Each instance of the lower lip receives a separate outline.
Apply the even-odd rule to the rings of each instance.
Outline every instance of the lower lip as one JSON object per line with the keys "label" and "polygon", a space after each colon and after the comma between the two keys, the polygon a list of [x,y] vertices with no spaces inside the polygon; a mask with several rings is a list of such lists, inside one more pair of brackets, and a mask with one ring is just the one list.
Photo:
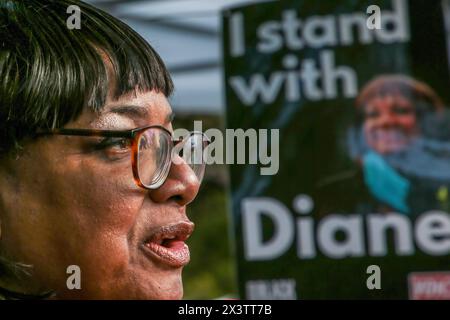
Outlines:
{"label": "lower lip", "polygon": [[182,267],[188,264],[190,260],[190,253],[189,248],[184,241],[171,241],[168,246],[163,246],[153,242],[147,243],[143,245],[145,251],[150,257],[152,259],[171,267]]}

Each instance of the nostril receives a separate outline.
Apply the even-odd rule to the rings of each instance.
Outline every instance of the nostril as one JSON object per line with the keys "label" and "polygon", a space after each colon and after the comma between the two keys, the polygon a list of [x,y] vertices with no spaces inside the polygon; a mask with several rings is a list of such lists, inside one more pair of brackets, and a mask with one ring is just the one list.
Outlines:
{"label": "nostril", "polygon": [[179,203],[183,201],[183,196],[181,195],[175,195],[169,198],[169,199],[178,203]]}

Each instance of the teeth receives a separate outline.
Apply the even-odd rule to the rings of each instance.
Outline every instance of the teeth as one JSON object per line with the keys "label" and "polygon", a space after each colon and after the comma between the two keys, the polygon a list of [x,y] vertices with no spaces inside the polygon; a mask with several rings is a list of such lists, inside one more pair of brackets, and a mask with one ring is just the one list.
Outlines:
{"label": "teeth", "polygon": [[157,245],[161,245],[165,242],[163,241],[172,240],[176,238],[176,236],[175,235],[171,235],[169,236],[165,236],[162,238],[155,240],[154,239],[154,243],[159,244]]}

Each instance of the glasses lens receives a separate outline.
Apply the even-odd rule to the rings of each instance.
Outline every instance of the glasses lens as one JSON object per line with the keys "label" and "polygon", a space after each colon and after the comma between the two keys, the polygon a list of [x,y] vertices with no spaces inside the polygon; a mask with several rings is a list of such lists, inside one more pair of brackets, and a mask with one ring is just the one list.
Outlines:
{"label": "glasses lens", "polygon": [[171,136],[161,129],[155,128],[149,128],[140,135],[138,143],[138,155],[137,163],[139,179],[144,186],[148,188],[155,189],[163,184],[168,174],[170,168],[171,146]]}
{"label": "glasses lens", "polygon": [[182,157],[184,160],[191,168],[196,175],[200,183],[203,179],[205,168],[205,150],[209,143],[207,137],[203,133],[199,132],[191,132],[184,140],[183,142]]}

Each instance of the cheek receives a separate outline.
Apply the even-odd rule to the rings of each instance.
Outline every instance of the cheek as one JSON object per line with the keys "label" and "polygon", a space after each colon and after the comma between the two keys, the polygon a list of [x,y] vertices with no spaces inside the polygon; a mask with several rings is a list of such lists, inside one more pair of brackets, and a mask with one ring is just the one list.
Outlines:
{"label": "cheek", "polygon": [[65,184],[60,188],[63,200],[62,206],[64,214],[61,215],[61,223],[66,228],[63,241],[65,254],[73,260],[68,263],[80,265],[82,269],[86,292],[90,292],[89,287],[101,289],[96,285],[101,284],[108,286],[112,286],[108,279],[115,279],[116,275],[125,273],[130,256],[130,244],[128,240],[128,235],[134,227],[143,201],[143,195],[137,192],[125,178],[120,175],[117,168],[94,164],[87,161],[72,169],[65,172]]}
{"label": "cheek", "polygon": [[397,122],[397,123],[403,127],[403,129],[409,132],[415,130],[417,125],[417,123],[415,115],[408,115],[410,116],[406,116],[398,117]]}
{"label": "cheek", "polygon": [[88,209],[89,216],[85,218],[93,218],[98,219],[115,229],[127,229],[127,227],[134,219],[143,201],[144,195],[136,189],[133,179],[131,167],[131,161],[122,161],[119,163],[85,160],[72,173],[69,179],[78,185],[77,191],[75,196],[83,207]]}
{"label": "cheek", "polygon": [[371,142],[371,141],[373,138],[372,133],[373,135],[373,129],[376,129],[376,125],[375,125],[374,121],[368,120],[366,122],[365,120],[363,127],[363,131],[365,138],[367,142]]}
{"label": "cheek", "polygon": [[364,131],[368,131],[373,128],[376,122],[372,120],[366,120],[363,125]]}
{"label": "cheek", "polygon": [[8,203],[11,219],[3,221],[2,247],[12,259],[33,265],[36,285],[44,288],[64,291],[66,289],[67,267],[71,265],[77,265],[81,267],[83,285],[87,293],[114,285],[111,281],[118,274],[125,274],[130,258],[130,244],[127,236],[134,228],[144,197],[143,192],[137,192],[133,181],[127,181],[131,177],[119,175],[117,168],[100,165],[88,160],[74,161],[70,159],[38,159],[39,166],[26,163],[20,178],[20,184]]}
{"label": "cheek", "polygon": [[[137,192],[133,182],[128,175],[121,175],[121,170],[117,168],[105,166],[96,166],[91,164],[83,166],[83,170],[77,175],[77,182],[80,185],[78,190],[82,190],[75,195],[79,208],[74,208],[75,212],[79,219],[80,231],[84,232],[84,237],[94,237],[99,239],[99,246],[104,244],[108,246],[110,251],[117,247],[126,248],[127,244],[127,235],[133,230],[145,196],[141,192]],[[131,170],[128,165],[127,169]]]}

